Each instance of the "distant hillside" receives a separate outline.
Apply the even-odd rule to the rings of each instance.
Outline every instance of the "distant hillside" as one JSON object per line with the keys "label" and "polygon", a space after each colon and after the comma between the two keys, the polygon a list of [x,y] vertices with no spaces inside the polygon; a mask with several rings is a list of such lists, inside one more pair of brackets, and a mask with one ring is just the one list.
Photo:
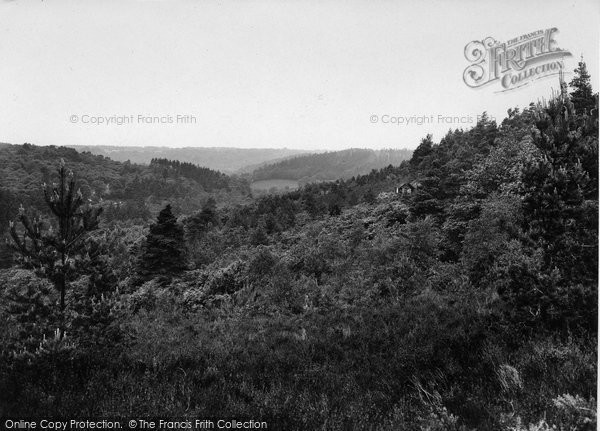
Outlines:
{"label": "distant hillside", "polygon": [[390,165],[398,166],[402,161],[409,160],[412,155],[412,150],[402,149],[398,150],[394,149],[375,150],[367,149],[349,149],[342,151],[303,155],[260,167],[253,172],[252,177],[253,181],[260,181],[277,179],[284,180],[295,180],[304,183],[335,180],[340,179],[347,179],[354,176],[367,174],[374,169],[380,169]]}
{"label": "distant hillside", "polygon": [[320,154],[325,153],[325,150],[311,150],[301,154],[292,154],[277,158],[268,160],[258,163],[245,165],[235,173],[241,175],[251,174],[258,169],[268,165],[273,165],[283,161],[295,158],[301,156]]}
{"label": "distant hillside", "polygon": [[79,152],[72,148],[26,144],[21,145],[0,145],[0,235],[14,217],[20,204],[28,208],[44,211],[46,207],[41,190],[41,184],[55,182],[56,170],[62,158],[67,167],[74,172],[83,195],[95,201],[102,201],[107,207],[105,215],[115,219],[140,217],[145,218],[167,199],[177,211],[190,212],[200,208],[210,196],[220,202],[238,202],[251,192],[245,180],[230,177],[220,172],[188,163],[175,162],[164,159],[156,159],[149,166],[117,161],[87,152]]}
{"label": "distant hillside", "polygon": [[128,160],[133,163],[144,164],[150,164],[151,160],[157,158],[186,162],[228,173],[233,173],[249,165],[256,165],[306,153],[308,151],[283,148],[284,149],[266,149],[216,148],[191,147],[179,148],[157,147],[131,147],[109,146],[70,146],[81,152],[88,151],[93,154],[109,157],[114,160],[124,162]]}

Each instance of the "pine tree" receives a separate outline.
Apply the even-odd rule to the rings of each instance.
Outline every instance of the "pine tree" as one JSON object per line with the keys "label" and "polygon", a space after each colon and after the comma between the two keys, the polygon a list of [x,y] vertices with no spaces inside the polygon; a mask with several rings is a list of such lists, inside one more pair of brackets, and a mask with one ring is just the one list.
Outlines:
{"label": "pine tree", "polygon": [[219,225],[220,221],[217,213],[215,200],[211,197],[205,203],[200,211],[190,216],[184,221],[186,237],[188,241],[192,241],[200,239],[205,233],[213,227]]}
{"label": "pine tree", "polygon": [[48,279],[60,293],[60,305],[61,321],[60,336],[64,336],[64,325],[65,299],[68,283],[76,278],[79,274],[85,248],[84,241],[88,233],[96,229],[99,223],[99,218],[102,208],[96,208],[84,205],[83,197],[76,185],[73,173],[65,168],[62,158],[58,172],[58,182],[49,187],[44,184],[44,197],[47,204],[56,220],[53,226],[46,228],[46,223],[40,218],[30,219],[22,205],[19,209],[18,219],[23,229],[17,230],[17,226],[14,222],[10,223],[11,235],[13,242],[12,247],[21,256],[21,260],[25,267],[34,269],[38,275]]}
{"label": "pine tree", "polygon": [[425,157],[429,155],[433,150],[433,144],[432,135],[428,134],[424,139],[422,139],[420,144],[414,151],[412,157],[410,161],[410,165],[414,167],[418,167]]}
{"label": "pine tree", "polygon": [[598,207],[597,188],[597,165],[589,171],[583,161],[598,159],[598,130],[586,126],[589,121],[584,115],[575,113],[573,103],[559,96],[538,107],[534,113],[537,129],[533,136],[533,142],[540,152],[541,158],[532,160],[524,166],[522,178],[522,207],[524,218],[524,228],[529,244],[541,253],[539,270],[535,275],[536,280],[527,280],[526,274],[514,273],[514,282],[509,290],[503,293],[514,307],[538,309],[540,322],[569,330],[576,327],[590,329],[595,328],[597,320]]}
{"label": "pine tree", "polygon": [[148,280],[155,276],[169,276],[180,272],[186,269],[185,256],[184,229],[177,221],[176,217],[172,213],[171,206],[169,203],[159,214],[156,223],[150,226],[150,231],[147,236],[144,244],[139,266],[139,273],[143,280]]}
{"label": "pine tree", "polygon": [[574,70],[575,76],[569,84],[574,89],[571,93],[571,99],[575,107],[575,109],[578,114],[589,113],[595,107],[595,102],[592,87],[590,81],[590,76],[587,70],[587,66],[582,57],[580,62],[578,64],[578,68]]}

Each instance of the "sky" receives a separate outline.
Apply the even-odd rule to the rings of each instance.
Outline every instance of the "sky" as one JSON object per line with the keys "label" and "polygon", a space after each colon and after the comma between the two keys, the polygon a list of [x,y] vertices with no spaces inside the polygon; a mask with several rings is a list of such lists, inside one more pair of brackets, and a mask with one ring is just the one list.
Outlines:
{"label": "sky", "polygon": [[[100,145],[191,147],[292,148],[311,150],[338,150],[346,148],[415,148],[429,132],[437,143],[449,129],[472,127],[483,110],[500,123],[509,108],[522,107],[548,96],[560,86],[556,75],[532,80],[528,84],[505,92],[500,79],[478,88],[468,87],[462,75],[472,63],[464,56],[467,44],[490,37],[501,43],[554,27],[552,48],[565,51],[552,59],[537,58],[536,66],[561,60],[569,82],[583,54],[596,92],[599,86],[600,4],[597,0],[411,1],[301,0],[170,0],[0,0],[0,143],[48,145]],[[514,68],[504,71],[508,80],[517,73]]]}

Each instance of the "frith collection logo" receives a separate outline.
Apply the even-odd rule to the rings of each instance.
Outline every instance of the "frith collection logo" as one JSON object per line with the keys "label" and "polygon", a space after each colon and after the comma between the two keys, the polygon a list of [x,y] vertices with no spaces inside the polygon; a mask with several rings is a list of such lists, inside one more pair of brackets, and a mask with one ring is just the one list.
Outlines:
{"label": "frith collection logo", "polygon": [[468,87],[479,88],[499,81],[501,88],[498,92],[510,91],[519,88],[539,79],[558,74],[564,69],[564,57],[572,56],[569,51],[557,47],[554,37],[558,31],[557,27],[544,30],[540,30],[514,38],[504,43],[499,42],[492,37],[488,37],[480,41],[473,41],[466,45],[464,53],[467,60],[472,63],[464,70],[463,79]]}

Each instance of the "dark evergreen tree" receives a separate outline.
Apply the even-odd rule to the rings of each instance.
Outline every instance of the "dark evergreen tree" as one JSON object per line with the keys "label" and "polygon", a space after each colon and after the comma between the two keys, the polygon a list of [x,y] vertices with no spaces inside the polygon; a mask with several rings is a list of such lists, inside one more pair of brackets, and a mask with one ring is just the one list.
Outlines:
{"label": "dark evergreen tree", "polygon": [[582,161],[598,159],[598,130],[587,126],[591,118],[575,113],[573,103],[560,97],[552,100],[545,106],[540,106],[536,112],[536,131],[533,141],[542,154],[541,159],[525,166],[523,171],[522,204],[525,220],[524,227],[531,244],[543,251],[542,273],[552,274],[553,278],[545,280],[534,290],[527,284],[516,283],[512,293],[516,303],[529,307],[539,307],[542,321],[567,328],[580,327],[595,328],[597,312],[598,214],[597,164],[592,164],[590,171]]}
{"label": "dark evergreen tree", "polygon": [[139,265],[139,274],[143,280],[148,280],[156,276],[163,276],[168,278],[171,275],[179,273],[186,269],[185,256],[184,230],[172,213],[170,203],[159,214],[156,223],[150,226],[150,231],[145,240]]}
{"label": "dark evergreen tree", "polygon": [[34,269],[39,276],[49,279],[60,294],[61,327],[60,332],[61,338],[64,333],[65,296],[68,283],[80,275],[85,249],[84,241],[88,233],[98,228],[99,218],[102,208],[96,208],[84,205],[83,197],[76,185],[73,173],[65,168],[64,160],[62,160],[58,172],[58,182],[49,187],[44,186],[45,201],[56,219],[54,226],[49,226],[40,218],[30,219],[21,205],[19,211],[18,220],[23,227],[19,231],[14,221],[10,224],[14,250],[21,256],[21,261],[24,266]]}
{"label": "dark evergreen tree", "polygon": [[428,134],[421,142],[418,147],[414,151],[412,157],[410,161],[410,165],[416,168],[418,167],[425,157],[432,153],[433,145],[432,135]]}
{"label": "dark evergreen tree", "polygon": [[578,64],[578,68],[574,69],[575,76],[569,84],[573,89],[571,93],[571,99],[575,107],[575,109],[578,114],[589,113],[594,108],[595,104],[592,87],[590,81],[590,76],[587,70],[587,66],[582,57],[580,62]]}
{"label": "dark evergreen tree", "polygon": [[209,198],[200,211],[188,217],[184,221],[184,227],[187,241],[192,241],[200,239],[204,236],[204,234],[212,228],[220,225],[220,221],[217,213],[215,200],[211,197]]}

